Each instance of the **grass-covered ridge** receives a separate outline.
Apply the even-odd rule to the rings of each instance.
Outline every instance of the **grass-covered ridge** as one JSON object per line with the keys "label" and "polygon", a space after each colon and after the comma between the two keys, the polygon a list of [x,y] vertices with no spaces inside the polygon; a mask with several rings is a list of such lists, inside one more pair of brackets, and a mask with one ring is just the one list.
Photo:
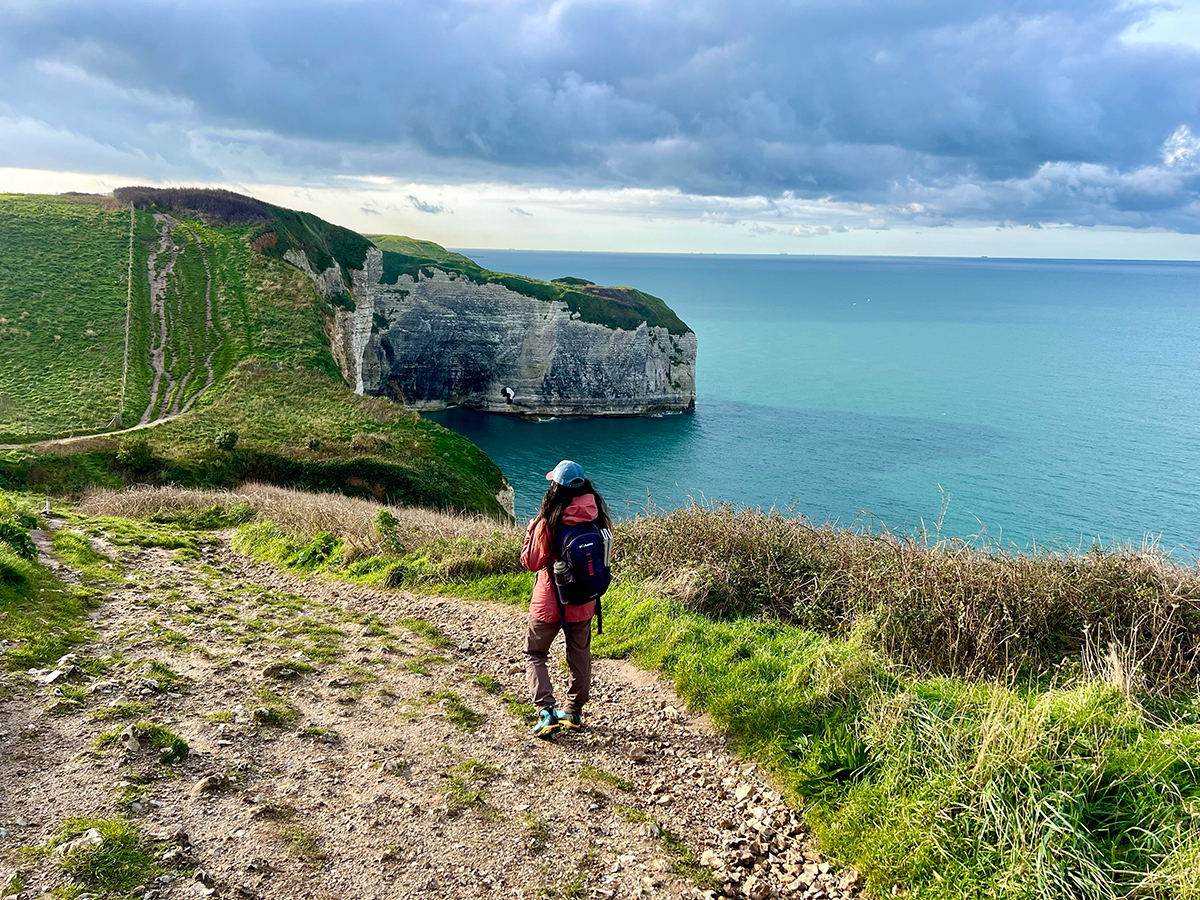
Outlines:
{"label": "grass-covered ridge", "polygon": [[[1162,657],[1154,647],[1179,631],[1154,608],[1194,608],[1200,573],[1120,548],[1083,557],[1009,557],[997,551],[812,527],[801,521],[720,507],[637,518],[618,527],[618,585],[605,597],[605,635],[594,640],[597,654],[626,657],[669,674],[691,706],[704,710],[750,755],[776,773],[830,855],[861,870],[874,897],[897,894],[942,900],[1152,897],[1193,900],[1200,884],[1200,694],[1186,655]],[[307,572],[348,579],[522,602],[531,588],[527,573],[516,572],[517,529],[358,502],[334,507],[295,493],[271,508],[262,501],[237,538],[238,549]],[[146,494],[95,496],[96,509],[158,515],[204,499]],[[1105,640],[1085,642],[1076,634],[1080,611],[1106,617],[1113,595],[1133,597],[1147,615],[1104,623]],[[1009,633],[989,627],[990,603],[1016,610],[1042,609],[1041,617],[1011,616]],[[892,598],[905,627],[897,630],[872,612],[872,598]],[[956,629],[980,631],[973,656],[944,638]],[[838,584],[851,602],[822,610]],[[1048,602],[1068,587],[1076,592],[1072,603]]]}
{"label": "grass-covered ridge", "polygon": [[[0,488],[75,493],[90,484],[159,483],[227,487],[252,479],[424,505],[502,515],[496,496],[507,485],[500,470],[470,442],[389,402],[359,397],[346,387],[329,347],[326,330],[334,312],[302,272],[278,258],[282,242],[266,248],[254,242],[268,220],[312,255],[318,243],[346,265],[361,265],[369,241],[317,219],[220,192],[132,193],[121,198],[0,196],[0,262],[7,278],[0,280],[0,444],[103,431],[119,417],[127,426],[141,420],[152,396],[151,345],[160,331],[149,305],[148,266],[165,279],[170,343],[153,413],[170,419],[141,433],[60,446],[27,446],[0,453]],[[125,405],[120,408],[125,316],[132,282],[129,370]],[[178,250],[168,271],[163,240]]]}
{"label": "grass-covered ridge", "polygon": [[691,330],[661,299],[629,287],[598,287],[583,279],[563,278],[548,282],[532,278],[487,270],[463,255],[448,251],[436,244],[401,236],[372,234],[367,236],[384,254],[383,282],[394,284],[402,274],[417,279],[421,273],[436,269],[457,274],[481,284],[499,284],[517,293],[547,302],[563,302],[584,321],[632,331],[644,322],[653,327],[663,327],[673,334],[686,334]]}

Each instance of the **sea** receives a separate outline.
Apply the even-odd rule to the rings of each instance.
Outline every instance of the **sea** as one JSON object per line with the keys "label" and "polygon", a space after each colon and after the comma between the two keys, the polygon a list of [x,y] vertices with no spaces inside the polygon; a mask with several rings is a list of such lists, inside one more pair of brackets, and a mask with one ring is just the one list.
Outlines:
{"label": "sea", "polygon": [[1152,545],[1193,564],[1200,546],[1200,263],[1174,262],[500,251],[464,249],[484,267],[546,279],[572,275],[606,285],[631,285],[663,298],[698,335],[696,411],[655,417],[528,420],[452,408],[429,417],[470,438],[496,461],[515,488],[518,519],[533,516],[547,485],[543,475],[564,457],[582,462],[614,512],[622,517],[696,502],[776,509],[820,523],[917,535],[966,538],[1020,552],[1086,550],[1093,545]]}

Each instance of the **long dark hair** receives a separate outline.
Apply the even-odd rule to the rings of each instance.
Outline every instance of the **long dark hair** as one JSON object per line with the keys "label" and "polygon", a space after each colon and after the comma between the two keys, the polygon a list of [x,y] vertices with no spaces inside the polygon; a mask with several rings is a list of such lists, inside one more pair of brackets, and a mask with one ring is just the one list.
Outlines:
{"label": "long dark hair", "polygon": [[594,495],[598,511],[596,523],[599,528],[611,528],[611,521],[605,501],[589,479],[585,479],[583,483],[575,488],[552,482],[543,499],[537,518],[545,522],[549,533],[551,552],[557,552],[558,540],[561,530],[566,509],[572,500],[589,492]]}

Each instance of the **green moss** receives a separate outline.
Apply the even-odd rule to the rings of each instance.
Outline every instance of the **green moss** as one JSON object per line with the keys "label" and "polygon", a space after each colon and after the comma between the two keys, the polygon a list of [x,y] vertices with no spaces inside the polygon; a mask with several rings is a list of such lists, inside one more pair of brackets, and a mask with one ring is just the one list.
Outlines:
{"label": "green moss", "polygon": [[325,855],[321,847],[320,838],[312,832],[299,825],[290,825],[281,829],[281,834],[288,843],[290,852],[295,856],[310,862],[316,862],[324,859]]}

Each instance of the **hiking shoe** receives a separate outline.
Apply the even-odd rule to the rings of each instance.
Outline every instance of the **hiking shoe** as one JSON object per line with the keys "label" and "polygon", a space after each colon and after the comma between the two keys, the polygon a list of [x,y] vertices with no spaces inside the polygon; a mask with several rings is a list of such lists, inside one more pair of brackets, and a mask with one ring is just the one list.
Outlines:
{"label": "hiking shoe", "polygon": [[556,716],[561,726],[565,730],[579,730],[582,726],[581,714],[577,713],[570,713],[560,709],[555,709]]}
{"label": "hiking shoe", "polygon": [[561,724],[554,708],[548,708],[541,711],[538,721],[533,729],[534,735],[540,738],[549,736],[559,730]]}

